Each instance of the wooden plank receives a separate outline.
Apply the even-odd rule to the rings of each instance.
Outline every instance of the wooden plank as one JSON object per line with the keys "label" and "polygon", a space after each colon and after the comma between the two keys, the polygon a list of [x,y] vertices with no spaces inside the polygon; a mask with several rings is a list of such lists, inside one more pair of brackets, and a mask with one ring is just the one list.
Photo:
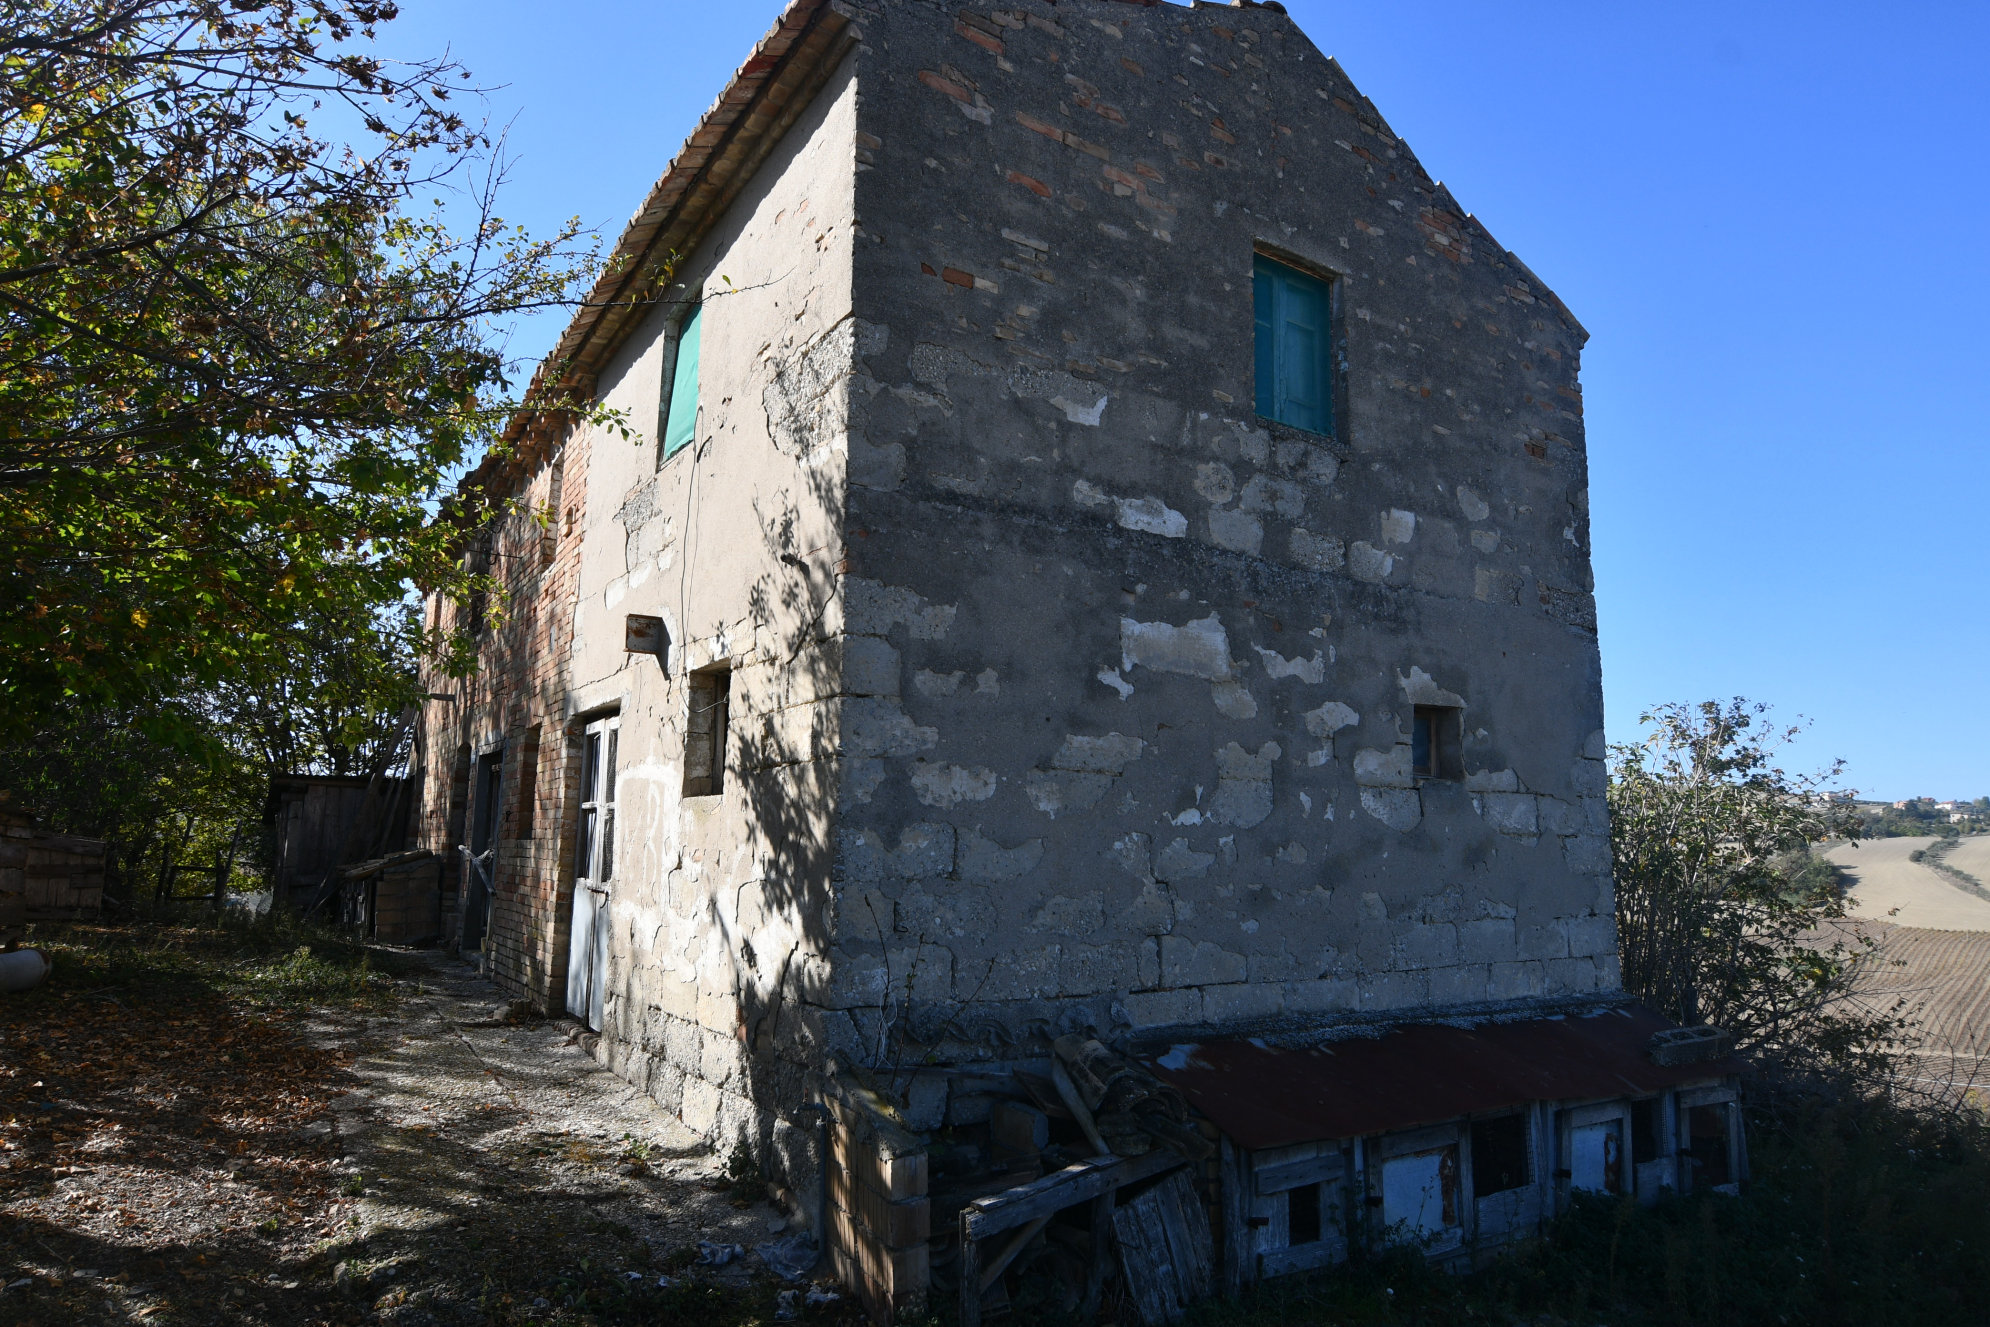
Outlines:
{"label": "wooden plank", "polygon": [[962,1210],[963,1234],[969,1240],[983,1239],[1119,1188],[1186,1163],[1177,1153],[1159,1148],[1132,1159],[1103,1156],[1082,1162],[1005,1193],[977,1199]]}
{"label": "wooden plank", "polygon": [[1187,1172],[1183,1171],[1170,1176],[1155,1188],[1160,1204],[1168,1215],[1166,1225],[1172,1261],[1184,1305],[1200,1301],[1210,1294],[1214,1273],[1212,1239],[1205,1208]]}
{"label": "wooden plank", "polygon": [[1179,1319],[1190,1305],[1208,1295],[1212,1277],[1212,1246],[1206,1215],[1186,1172],[1177,1172],[1113,1212],[1113,1222],[1129,1292],[1144,1323],[1152,1327]]}
{"label": "wooden plank", "polygon": [[1248,1154],[1240,1151],[1226,1135],[1220,1143],[1220,1173],[1224,1255],[1224,1290],[1233,1296],[1257,1280],[1253,1236],[1248,1220],[1252,1204],[1250,1185],[1251,1168]]}
{"label": "wooden plank", "polygon": [[1053,1055],[1051,1062],[1052,1080],[1061,1098],[1076,1120],[1092,1146],[1100,1155],[1112,1155],[1112,1150],[1105,1142],[1089,1109],[1086,1105],[1060,1060]]}
{"label": "wooden plank", "polygon": [[1167,1244],[1151,1193],[1114,1211],[1113,1227],[1129,1296],[1141,1321],[1151,1327],[1175,1320],[1183,1311],[1174,1294],[1175,1281],[1167,1260]]}
{"label": "wooden plank", "polygon": [[1254,1187],[1257,1194],[1264,1195],[1285,1191],[1308,1184],[1340,1182],[1346,1175],[1345,1159],[1338,1153],[1258,1168],[1253,1175]]}
{"label": "wooden plank", "polygon": [[1091,1209],[1091,1255],[1079,1316],[1081,1321],[1088,1322],[1096,1320],[1110,1266],[1111,1246],[1110,1233],[1115,1201],[1112,1191],[1093,1198]]}
{"label": "wooden plank", "polygon": [[967,1213],[963,1211],[961,1247],[958,1267],[960,1287],[959,1315],[961,1327],[982,1327],[981,1301],[980,1251],[978,1242],[967,1232]]}
{"label": "wooden plank", "polygon": [[1034,1219],[1015,1233],[981,1271],[977,1293],[984,1293],[1002,1274],[1030,1240],[1040,1233],[1052,1218],[1049,1214]]}

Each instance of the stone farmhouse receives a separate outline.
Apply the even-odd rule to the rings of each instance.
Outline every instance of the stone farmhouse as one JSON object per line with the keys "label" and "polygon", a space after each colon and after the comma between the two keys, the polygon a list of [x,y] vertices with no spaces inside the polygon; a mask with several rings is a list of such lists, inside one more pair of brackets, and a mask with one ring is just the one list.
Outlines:
{"label": "stone farmhouse", "polygon": [[880,1312],[989,1275],[1001,1209],[947,1193],[1076,1159],[1095,1251],[1137,1176],[1110,1157],[1176,1156],[1067,1108],[1060,1045],[1130,1066],[1170,1107],[1213,1243],[1215,1274],[1231,1285],[1336,1260],[1359,1238],[1416,1236],[1438,1257],[1464,1257],[1540,1221],[1573,1193],[1737,1183],[1745,1168],[1729,1062],[1704,1058],[1619,992],[1576,317],[1456,200],[1278,5],[1062,0],[793,0],[653,187],[539,379],[617,412],[609,424],[530,414],[462,487],[464,555],[504,588],[490,603],[430,601],[430,624],[474,631],[482,667],[468,682],[430,678],[414,845],[445,854],[448,933],[510,989],[592,1028],[596,1055],[723,1148],[747,1146],[828,1238],[840,1272]]}

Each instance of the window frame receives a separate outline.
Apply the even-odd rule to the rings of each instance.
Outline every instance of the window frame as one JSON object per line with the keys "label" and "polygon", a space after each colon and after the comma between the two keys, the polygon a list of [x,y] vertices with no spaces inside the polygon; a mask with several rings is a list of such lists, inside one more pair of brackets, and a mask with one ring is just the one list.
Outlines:
{"label": "window frame", "polygon": [[[687,688],[683,796],[686,800],[722,797],[726,790],[726,769],[730,744],[733,669],[727,660],[690,673]],[[701,742],[705,747],[705,760],[694,763],[694,753]],[[699,721],[701,714],[712,716],[704,724]],[[703,764],[703,773],[693,773],[698,764]]]}
{"label": "window frame", "polygon": [[[1415,779],[1457,782],[1463,780],[1463,733],[1462,708],[1455,706],[1418,704],[1413,706],[1411,726],[1411,769]],[[1427,757],[1420,762],[1417,754],[1420,743],[1427,750]],[[1429,736],[1426,740],[1422,736],[1427,723]]]}
{"label": "window frame", "polygon": [[[1532,1190],[1536,1185],[1533,1118],[1525,1109],[1472,1119],[1466,1126],[1470,1141],[1470,1170],[1473,1203],[1505,1194]],[[1498,1188],[1483,1187],[1481,1181],[1486,1175],[1489,1159],[1481,1153],[1486,1144],[1492,1142],[1492,1130],[1512,1125],[1518,1128],[1520,1147],[1520,1177]]]}
{"label": "window frame", "polygon": [[[1341,274],[1259,243],[1254,247],[1252,292],[1253,314],[1253,411],[1260,421],[1315,437],[1338,440],[1346,410],[1344,386],[1345,364],[1341,293]],[[1261,278],[1269,267],[1280,276],[1319,286],[1322,296],[1319,358],[1321,425],[1289,418],[1279,412],[1277,343],[1268,343],[1260,328]],[[1264,325],[1279,323],[1275,306]]]}
{"label": "window frame", "polygon": [[614,873],[620,716],[618,712],[586,722],[581,735],[579,804],[575,832],[573,874],[576,887],[594,886],[606,889],[611,884]]}

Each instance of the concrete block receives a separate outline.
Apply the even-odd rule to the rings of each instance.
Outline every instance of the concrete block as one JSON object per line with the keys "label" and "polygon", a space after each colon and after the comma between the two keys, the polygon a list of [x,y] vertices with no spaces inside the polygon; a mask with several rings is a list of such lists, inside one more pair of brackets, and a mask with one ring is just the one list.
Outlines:
{"label": "concrete block", "polygon": [[1208,539],[1217,547],[1255,557],[1261,552],[1264,535],[1263,523],[1257,517],[1242,511],[1214,509],[1208,515]]}
{"label": "concrete block", "polygon": [[1489,964],[1466,964],[1434,969],[1429,972],[1429,1001],[1435,1006],[1482,1003],[1486,999],[1489,983]]}
{"label": "concrete block", "polygon": [[1200,1023],[1203,1018],[1203,992],[1194,988],[1129,994],[1123,1002],[1123,1007],[1135,1028],[1162,1027]]}
{"label": "concrete block", "polygon": [[1427,972],[1384,972],[1367,975],[1359,979],[1360,1008],[1364,1010],[1392,1010],[1418,1007],[1428,1003],[1428,987]]}
{"label": "concrete block", "polygon": [[842,692],[854,696],[895,697],[900,694],[902,667],[900,653],[882,638],[873,636],[847,636],[841,641]]}
{"label": "concrete block", "polygon": [[1170,987],[1205,986],[1244,982],[1248,974],[1248,961],[1244,955],[1228,951],[1213,943],[1192,941],[1182,936],[1168,935],[1160,939],[1160,955],[1162,983]]}
{"label": "concrete block", "polygon": [[1546,993],[1551,995],[1586,994],[1596,990],[1596,968],[1591,958],[1572,958],[1549,960],[1544,966],[1546,971]]}
{"label": "concrete block", "polygon": [[1374,788],[1362,788],[1360,798],[1363,811],[1393,829],[1403,833],[1415,828],[1422,818],[1422,804],[1418,793],[1412,789]]}
{"label": "concrete block", "polygon": [[1614,916],[1583,916],[1569,919],[1566,925],[1570,957],[1596,957],[1615,954],[1617,950],[1616,922]]}
{"label": "concrete block", "polygon": [[1484,814],[1486,821],[1501,833],[1519,837],[1531,837],[1539,832],[1537,800],[1532,794],[1487,793],[1483,795]]}
{"label": "concrete block", "polygon": [[956,845],[955,830],[951,824],[923,822],[910,825],[901,831],[896,848],[889,853],[885,863],[890,873],[906,879],[920,879],[951,875],[954,869]]}
{"label": "concrete block", "polygon": [[1237,984],[1208,987],[1203,990],[1203,1021],[1218,1025],[1274,1016],[1284,1011],[1282,985]]}
{"label": "concrete block", "polygon": [[924,1132],[939,1128],[945,1122],[950,1084],[946,1075],[921,1073],[914,1075],[905,1092],[906,1102],[903,1113],[907,1127],[915,1131]]}
{"label": "concrete block", "polygon": [[[1059,991],[1061,947],[1055,944],[1036,948],[1010,950],[997,959],[983,986],[983,998],[994,1000],[1028,1000],[1054,997]],[[969,964],[970,970],[978,969],[983,964]]]}
{"label": "concrete block", "polygon": [[1586,820],[1580,804],[1542,795],[1537,799],[1540,831],[1544,833],[1558,835],[1580,834],[1586,827]]}
{"label": "concrete block", "polygon": [[1288,1013],[1303,1014],[1347,1011],[1359,1007],[1359,984],[1351,979],[1331,978],[1286,983],[1284,987],[1284,1007]]}
{"label": "concrete block", "polygon": [[1494,963],[1490,967],[1486,997],[1493,1000],[1536,998],[1545,992],[1547,976],[1545,966],[1541,962],[1521,961],[1515,962]]}
{"label": "concrete block", "polygon": [[1447,966],[1458,962],[1458,941],[1457,928],[1450,924],[1414,925],[1404,933],[1397,946],[1403,965],[1410,968],[1435,968]]}
{"label": "concrete block", "polygon": [[1563,839],[1564,857],[1570,871],[1577,875],[1606,876],[1612,872],[1613,863],[1609,840],[1605,836],[1594,834],[1582,834]]}
{"label": "concrete block", "polygon": [[1558,923],[1520,927],[1516,935],[1515,957],[1520,960],[1552,960],[1568,957],[1566,928]]}
{"label": "concrete block", "polygon": [[1458,928],[1458,954],[1463,962],[1485,964],[1512,961],[1517,955],[1516,924],[1509,918],[1491,918],[1462,923]]}
{"label": "concrete block", "polygon": [[1496,792],[1511,793],[1520,791],[1518,777],[1510,767],[1501,770],[1467,771],[1464,782],[1467,791],[1475,793],[1487,793]]}
{"label": "concrete block", "polygon": [[680,1115],[687,1128],[700,1135],[709,1137],[718,1121],[721,1104],[719,1087],[700,1078],[686,1078]]}
{"label": "concrete block", "polygon": [[1106,945],[1063,945],[1060,972],[1060,993],[1067,998],[1109,994],[1145,983],[1136,981],[1138,957],[1124,942]]}
{"label": "concrete block", "polygon": [[1413,753],[1411,745],[1400,743],[1384,748],[1363,748],[1356,753],[1353,766],[1355,782],[1365,788],[1383,788],[1408,789],[1416,787],[1412,761]]}

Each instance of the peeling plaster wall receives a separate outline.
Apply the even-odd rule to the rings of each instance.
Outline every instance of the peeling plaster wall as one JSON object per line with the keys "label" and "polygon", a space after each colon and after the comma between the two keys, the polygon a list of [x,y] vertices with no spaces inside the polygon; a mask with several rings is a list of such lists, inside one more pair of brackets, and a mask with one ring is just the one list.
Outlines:
{"label": "peeling plaster wall", "polygon": [[[567,711],[573,735],[593,715],[620,713],[616,865],[612,883],[602,1058],[706,1135],[766,1143],[774,1112],[793,1109],[819,1036],[798,993],[827,950],[828,829],[838,777],[836,695],[844,665],[835,572],[841,561],[847,379],[857,343],[850,291],[856,86],[847,60],[702,244],[684,258],[658,306],[600,377],[599,396],[638,437],[594,429]],[[722,795],[683,796],[690,671],[730,665],[731,748]],[[660,405],[674,366],[676,330],[692,296],[703,300],[699,418],[694,443],[659,464]],[[627,614],[662,616],[672,640],[668,664],[623,650]]]}
{"label": "peeling plaster wall", "polygon": [[[834,957],[819,995],[858,1054],[881,1043],[881,1019],[959,1054],[1006,1055],[1053,1031],[1236,1023],[1254,1018],[1463,1005],[1617,989],[1577,354],[1585,336],[1550,293],[1426,174],[1373,108],[1286,17],[1268,10],[1075,2],[968,11],[906,0],[862,8],[846,621],[849,674],[834,865]],[[1345,367],[1333,439],[1263,423],[1252,414],[1254,246],[1336,275]],[[1463,707],[1465,780],[1420,782],[1410,774],[1410,718],[1418,703]]]}

